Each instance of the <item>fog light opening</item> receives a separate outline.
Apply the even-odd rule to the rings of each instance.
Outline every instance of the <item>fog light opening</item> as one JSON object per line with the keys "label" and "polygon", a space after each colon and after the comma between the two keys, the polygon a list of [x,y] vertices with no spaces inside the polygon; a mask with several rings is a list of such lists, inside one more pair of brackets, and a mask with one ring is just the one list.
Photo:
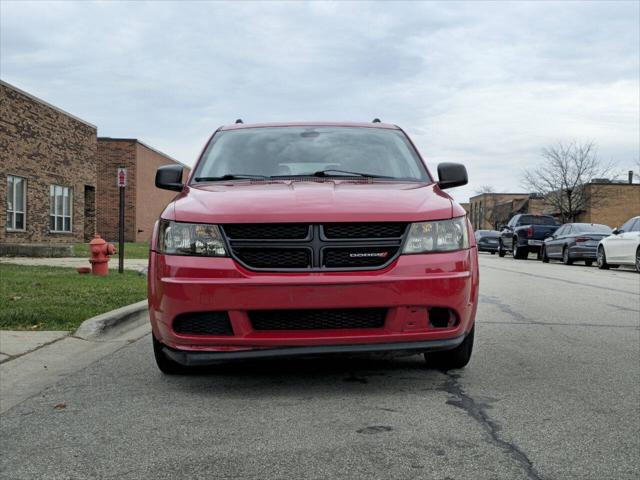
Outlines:
{"label": "fog light opening", "polygon": [[447,328],[455,326],[459,322],[456,313],[452,310],[448,308],[440,307],[430,307],[428,311],[430,325],[435,328]]}

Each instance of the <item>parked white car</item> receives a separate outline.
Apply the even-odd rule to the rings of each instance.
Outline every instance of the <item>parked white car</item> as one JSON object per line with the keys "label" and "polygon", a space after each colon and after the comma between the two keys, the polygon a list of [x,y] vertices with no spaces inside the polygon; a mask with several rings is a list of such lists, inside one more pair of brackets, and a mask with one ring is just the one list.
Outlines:
{"label": "parked white car", "polygon": [[614,268],[620,265],[634,265],[636,270],[640,273],[640,215],[630,219],[620,227],[613,230],[611,235],[601,240],[598,246],[597,255],[597,264],[600,269]]}

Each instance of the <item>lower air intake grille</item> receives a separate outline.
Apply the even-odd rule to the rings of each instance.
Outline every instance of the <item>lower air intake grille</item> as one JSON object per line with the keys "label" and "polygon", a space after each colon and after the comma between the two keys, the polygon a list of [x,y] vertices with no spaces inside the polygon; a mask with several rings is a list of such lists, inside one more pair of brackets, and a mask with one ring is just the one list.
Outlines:
{"label": "lower air intake grille", "polygon": [[252,311],[248,312],[254,330],[308,330],[341,329],[380,328],[384,326],[387,309],[383,308],[360,308],[358,309],[324,309],[302,310],[284,310]]}
{"label": "lower air intake grille", "polygon": [[177,334],[200,335],[234,335],[227,312],[198,312],[194,313],[182,314],[176,317],[173,323],[173,329]]}

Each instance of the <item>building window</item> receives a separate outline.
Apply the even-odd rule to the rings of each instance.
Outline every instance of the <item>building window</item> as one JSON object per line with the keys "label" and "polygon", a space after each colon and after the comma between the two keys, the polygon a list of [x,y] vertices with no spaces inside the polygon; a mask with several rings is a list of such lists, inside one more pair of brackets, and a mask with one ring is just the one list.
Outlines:
{"label": "building window", "polygon": [[69,187],[65,187],[56,185],[50,185],[50,231],[55,232],[72,232],[72,191]]}
{"label": "building window", "polygon": [[25,230],[26,216],[26,179],[21,177],[8,175],[7,178],[7,213],[6,226],[7,230]]}

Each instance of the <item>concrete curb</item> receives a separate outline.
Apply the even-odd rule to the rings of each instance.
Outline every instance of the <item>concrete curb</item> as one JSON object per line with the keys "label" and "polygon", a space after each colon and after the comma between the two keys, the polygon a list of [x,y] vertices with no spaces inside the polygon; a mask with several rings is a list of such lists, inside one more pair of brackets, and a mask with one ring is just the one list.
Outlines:
{"label": "concrete curb", "polygon": [[125,306],[85,320],[75,332],[73,336],[87,340],[95,339],[103,335],[112,328],[119,326],[125,323],[132,323],[141,319],[147,314],[148,308],[147,299],[139,302]]}

